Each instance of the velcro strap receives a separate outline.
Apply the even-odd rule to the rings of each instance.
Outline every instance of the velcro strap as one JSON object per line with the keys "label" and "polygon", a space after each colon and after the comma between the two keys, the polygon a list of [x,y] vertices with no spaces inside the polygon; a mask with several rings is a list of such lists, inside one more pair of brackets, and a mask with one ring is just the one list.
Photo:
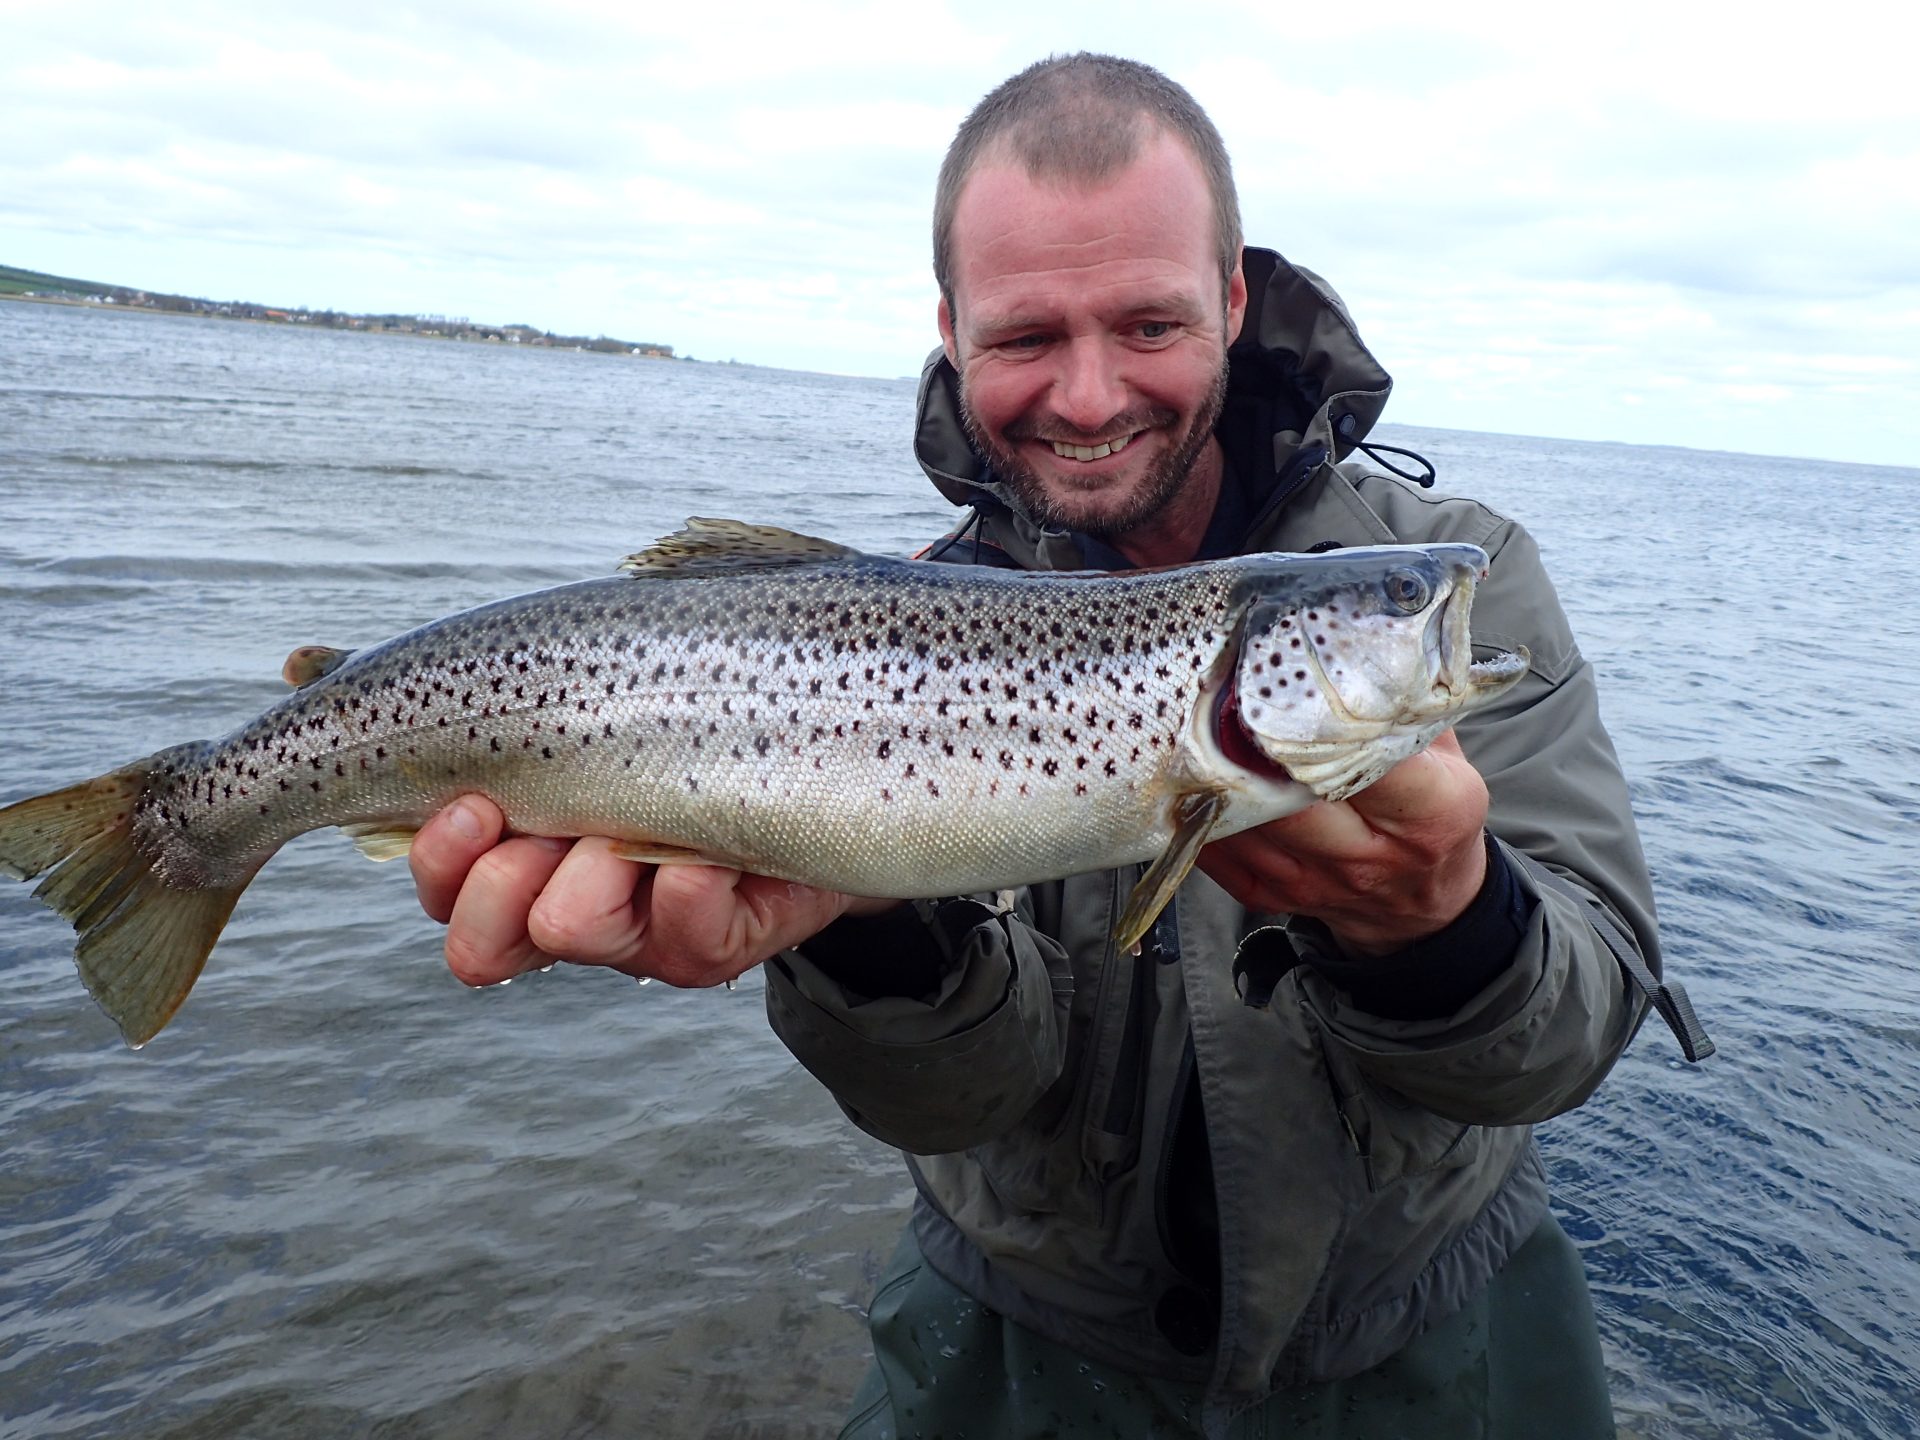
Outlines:
{"label": "velcro strap", "polygon": [[1678,1041],[1686,1061],[1696,1063],[1714,1054],[1716,1048],[1698,1019],[1682,984],[1656,977],[1609,911],[1592,897],[1542,865],[1529,866],[1530,875],[1579,903],[1593,927],[1627,976],[1648,999]]}

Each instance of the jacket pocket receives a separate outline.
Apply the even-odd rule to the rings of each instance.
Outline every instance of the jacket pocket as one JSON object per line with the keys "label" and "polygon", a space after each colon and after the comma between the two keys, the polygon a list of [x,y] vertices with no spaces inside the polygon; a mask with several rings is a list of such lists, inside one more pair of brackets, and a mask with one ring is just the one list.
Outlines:
{"label": "jacket pocket", "polygon": [[1470,1165],[1480,1157],[1485,1145],[1484,1127],[1447,1118],[1367,1079],[1338,1041],[1315,1027],[1336,1104],[1350,1142],[1364,1168],[1369,1191],[1381,1191],[1400,1181]]}
{"label": "jacket pocket", "polygon": [[1124,1159],[1123,1150],[1137,1146],[1137,1135],[1106,1133],[1111,1111],[1122,1103],[1113,1096],[1116,1070],[1125,1068],[1117,1051],[1135,1002],[1132,965],[1113,952],[1110,936],[1121,876],[1114,875],[1063,881],[1059,904],[1081,923],[1056,919],[1057,931],[1073,938],[1067,953],[1068,973],[1054,976],[1054,1019],[1064,1040],[1064,1059],[1059,1077],[1019,1126],[1004,1136],[968,1151],[991,1188],[1007,1207],[1031,1214],[1094,1214],[1099,1206],[1098,1178]]}

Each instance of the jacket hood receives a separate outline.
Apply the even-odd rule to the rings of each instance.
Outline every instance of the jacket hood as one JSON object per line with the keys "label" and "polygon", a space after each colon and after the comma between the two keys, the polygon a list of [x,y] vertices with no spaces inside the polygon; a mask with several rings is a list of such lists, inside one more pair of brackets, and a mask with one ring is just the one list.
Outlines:
{"label": "jacket hood", "polygon": [[[1249,299],[1241,333],[1229,349],[1229,389],[1220,431],[1256,427],[1272,441],[1273,471],[1267,476],[1243,477],[1268,502],[1322,462],[1343,460],[1380,419],[1392,380],[1362,342],[1338,293],[1317,275],[1271,250],[1249,247],[1242,254]],[[914,454],[936,488],[954,504],[1014,508],[1002,486],[968,442],[960,417],[959,376],[940,348],[926,362],[918,391]],[[1231,444],[1228,449],[1242,454],[1259,452]]]}

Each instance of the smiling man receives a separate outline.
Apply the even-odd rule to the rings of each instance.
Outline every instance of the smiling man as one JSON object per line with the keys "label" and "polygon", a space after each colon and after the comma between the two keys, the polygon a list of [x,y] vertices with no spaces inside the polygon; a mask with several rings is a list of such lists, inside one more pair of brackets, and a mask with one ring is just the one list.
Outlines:
{"label": "smiling man", "polygon": [[969,174],[950,220],[939,322],[947,356],[959,371],[966,435],[1028,516],[1039,523],[1107,538],[1136,565],[1175,563],[1192,558],[1218,498],[1224,457],[1214,432],[1227,392],[1226,344],[1239,329],[1247,298],[1238,260],[1223,277],[1218,242],[1196,218],[1212,213],[1206,180],[1188,147],[1162,133],[1109,185],[1079,198],[1058,223],[1061,177],[1034,176],[1018,161],[983,161]]}
{"label": "smiling man", "polygon": [[1598,1343],[1578,1256],[1551,1216],[1531,1125],[1580,1104],[1603,1079],[1660,987],[1650,885],[1592,682],[1526,532],[1474,501],[1434,496],[1359,458],[1391,385],[1330,288],[1269,250],[1246,249],[1221,139],[1188,94],[1146,65],[1078,54],[1037,64],[993,91],[962,126],[941,172],[934,224],[941,338],[921,386],[915,453],[936,487],[970,514],[929,558],[1030,569],[1122,569],[1237,553],[1412,541],[1471,541],[1493,556],[1473,614],[1476,644],[1528,651],[1530,671],[1507,696],[1363,792],[1212,844],[1137,957],[1110,940],[1132,874],[1083,875],[1009,896],[935,897],[909,905],[858,899],[704,866],[644,867],[613,857],[606,842],[503,838],[497,809],[462,800],[420,835],[412,859],[424,906],[449,924],[448,963],[478,984],[561,958],[685,984],[715,984],[765,962],[771,1025],[858,1125],[903,1151],[919,1192],[912,1220],[870,1310],[876,1360],[844,1433],[1400,1435],[1582,1439],[1613,1433]]}

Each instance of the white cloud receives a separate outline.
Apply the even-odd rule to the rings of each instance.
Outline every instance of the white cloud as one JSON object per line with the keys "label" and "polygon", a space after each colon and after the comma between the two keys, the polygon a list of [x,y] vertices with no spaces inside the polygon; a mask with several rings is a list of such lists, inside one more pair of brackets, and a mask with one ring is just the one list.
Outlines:
{"label": "white cloud", "polygon": [[933,339],[926,231],[934,170],[955,124],[985,89],[1048,49],[1105,48],[1151,60],[1191,87],[1219,122],[1235,158],[1250,234],[1329,275],[1399,384],[1393,416],[1414,423],[1631,439],[1920,463],[1920,260],[1920,103],[1907,73],[1914,23],[1893,7],[1829,3],[1815,24],[1671,3],[1553,11],[1535,5],[1304,7],[1244,3],[1173,21],[1159,5],[727,5],[726,10],[608,3],[294,6],[283,1],[0,3],[0,261],[160,289],[366,310],[420,310],[662,340],[702,356],[891,375],[911,372]]}

